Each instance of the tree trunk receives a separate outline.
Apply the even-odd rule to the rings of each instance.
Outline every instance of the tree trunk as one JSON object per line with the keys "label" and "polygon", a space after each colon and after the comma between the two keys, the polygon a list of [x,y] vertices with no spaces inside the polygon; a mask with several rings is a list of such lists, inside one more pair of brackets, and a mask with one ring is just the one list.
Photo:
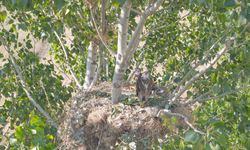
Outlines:
{"label": "tree trunk", "polygon": [[158,0],[154,2],[149,4],[144,12],[140,17],[139,23],[138,23],[136,28],[129,42],[127,36],[128,32],[128,28],[129,16],[132,4],[131,0],[126,0],[126,1],[121,9],[120,20],[118,26],[118,48],[116,56],[116,62],[112,85],[112,102],[114,103],[118,103],[121,95],[123,79],[124,74],[130,62],[130,60],[133,56],[134,53],[137,48],[140,41],[140,36],[142,32],[143,27],[146,21],[147,17],[155,12],[163,2],[165,0]]}
{"label": "tree trunk", "polygon": [[91,42],[90,43],[90,44],[88,48],[88,54],[87,61],[86,72],[84,85],[84,89],[88,89],[92,82],[94,78],[96,69],[97,67],[97,46],[93,41]]}
{"label": "tree trunk", "polygon": [[118,48],[116,58],[115,72],[114,73],[112,85],[112,102],[114,103],[118,103],[121,94],[123,77],[125,70],[126,66],[125,65],[125,61],[127,46],[127,39],[128,27],[128,23],[131,6],[132,5],[131,0],[127,0],[124,4],[121,10],[120,19],[118,26]]}

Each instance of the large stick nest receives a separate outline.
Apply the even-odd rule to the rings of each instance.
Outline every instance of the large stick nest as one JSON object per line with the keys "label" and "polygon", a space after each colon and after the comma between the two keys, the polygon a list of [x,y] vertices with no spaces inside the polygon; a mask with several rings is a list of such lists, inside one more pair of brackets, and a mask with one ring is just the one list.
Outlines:
{"label": "large stick nest", "polygon": [[[168,130],[167,127],[162,125],[162,119],[157,117],[156,116],[159,109],[156,107],[145,107],[143,108],[138,105],[124,105],[123,103],[112,105],[110,98],[110,94],[106,92],[110,90],[108,87],[99,86],[99,88],[89,93],[80,92],[73,98],[69,102],[65,107],[65,112],[63,115],[60,126],[58,132],[59,136],[62,141],[59,147],[61,149],[96,149],[107,150],[115,148],[118,143],[118,145],[123,142],[121,138],[122,135],[127,135],[133,138],[131,139],[137,143],[136,147],[138,148],[142,146],[142,143],[140,146],[141,141],[146,138],[152,141],[156,140],[165,136]],[[101,87],[104,89],[99,89]],[[108,84],[104,84],[105,86]]]}

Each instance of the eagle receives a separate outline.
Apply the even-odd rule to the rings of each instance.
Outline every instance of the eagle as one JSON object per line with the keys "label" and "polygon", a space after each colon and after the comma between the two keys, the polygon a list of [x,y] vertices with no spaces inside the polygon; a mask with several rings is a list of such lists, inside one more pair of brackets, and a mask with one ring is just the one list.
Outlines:
{"label": "eagle", "polygon": [[142,74],[139,68],[136,72],[135,76],[137,77],[136,84],[136,96],[142,101],[147,101],[149,97],[152,93],[152,90],[153,92],[155,86],[153,80],[152,80],[149,72],[147,71],[143,72]]}

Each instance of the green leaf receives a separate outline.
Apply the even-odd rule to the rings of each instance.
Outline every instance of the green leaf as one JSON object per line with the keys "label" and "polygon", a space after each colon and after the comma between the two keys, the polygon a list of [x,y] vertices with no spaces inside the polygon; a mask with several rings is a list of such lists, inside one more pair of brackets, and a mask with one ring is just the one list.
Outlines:
{"label": "green leaf", "polygon": [[235,0],[227,0],[224,2],[224,6],[227,7],[232,7],[236,5],[236,4]]}
{"label": "green leaf", "polygon": [[24,131],[22,127],[23,126],[18,126],[15,133],[15,137],[20,141],[23,139],[24,135]]}
{"label": "green leaf", "polygon": [[230,91],[231,89],[230,85],[229,84],[225,84],[223,88],[223,91],[226,92]]}
{"label": "green leaf", "polygon": [[197,141],[200,139],[200,135],[197,133],[193,131],[188,131],[185,135],[184,139],[186,143],[187,142],[194,144],[198,142]]}
{"label": "green leaf", "polygon": [[216,128],[224,127],[225,125],[223,121],[215,120],[217,121],[212,122],[212,125]]}
{"label": "green leaf", "polygon": [[222,145],[228,145],[227,138],[226,136],[228,135],[222,134],[218,134],[217,138],[216,138],[219,144]]}
{"label": "green leaf", "polygon": [[193,96],[193,93],[191,91],[187,91],[187,97],[191,98],[189,97]]}
{"label": "green leaf", "polygon": [[29,49],[31,49],[33,47],[31,43],[31,40],[28,40],[26,43],[26,47]]}
{"label": "green leaf", "polygon": [[41,118],[36,115],[32,115],[31,117],[30,124],[31,126],[44,127],[45,125],[45,124]]}
{"label": "green leaf", "polygon": [[60,10],[64,5],[65,1],[63,0],[55,0],[55,4],[57,9]]}
{"label": "green leaf", "polygon": [[7,16],[7,12],[5,11],[1,11],[0,14],[0,22],[4,22]]}
{"label": "green leaf", "polygon": [[112,3],[113,6],[117,8],[125,3],[126,0],[113,0]]}

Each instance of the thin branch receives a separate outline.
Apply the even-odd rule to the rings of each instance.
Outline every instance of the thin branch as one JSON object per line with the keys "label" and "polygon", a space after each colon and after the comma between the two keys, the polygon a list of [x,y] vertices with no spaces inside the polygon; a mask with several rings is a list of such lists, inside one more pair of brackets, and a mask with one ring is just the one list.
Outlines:
{"label": "thin branch", "polygon": [[[174,91],[172,92],[175,93],[180,89],[180,88],[182,84],[184,84],[187,79],[192,75],[193,71],[194,70],[198,68],[198,67],[202,64],[198,62],[198,64],[197,62],[193,68],[192,66],[192,68],[182,79],[178,84]],[[218,40],[214,42],[212,46],[205,52],[205,57],[204,55],[203,60],[206,60],[213,49],[214,49],[215,45],[217,45],[225,35],[222,35]]]}
{"label": "thin branch", "polygon": [[[8,46],[4,45],[4,49],[5,49],[9,56],[9,60],[10,60],[14,68],[16,73],[17,73],[17,75],[20,80],[19,80],[27,96],[30,101],[38,110],[47,120],[47,122],[51,124],[51,125],[56,128],[59,126],[56,123],[44,109],[35,101],[30,92],[31,91],[28,86],[24,79],[23,74],[22,76],[22,72],[20,68],[17,64],[14,57],[12,55],[10,51],[7,47]],[[6,43],[2,40],[1,38],[2,43]]]}
{"label": "thin branch", "polygon": [[131,8],[131,12],[132,11],[138,14],[139,15],[143,14],[139,11],[133,8]]}
{"label": "thin branch", "polygon": [[140,40],[140,36],[144,25],[148,16],[154,13],[160,6],[163,2],[165,0],[158,0],[154,3],[149,5],[146,10],[145,10],[141,16],[136,28],[128,44],[127,51],[126,49],[127,54],[125,60],[124,64],[125,63],[128,63],[128,60],[130,60],[130,58],[133,54],[138,46]]}
{"label": "thin branch", "polygon": [[209,95],[210,93],[211,95],[211,90],[209,90],[209,91],[199,96],[192,100],[193,99],[189,99],[184,103],[187,104],[194,103],[194,101],[198,101],[198,100],[203,98]]}
{"label": "thin branch", "polygon": [[195,127],[189,122],[187,117],[182,114],[178,113],[174,113],[170,112],[171,111],[166,109],[162,109],[158,112],[157,116],[158,118],[161,114],[162,113],[166,114],[164,115],[176,116],[182,118],[188,126],[196,132],[202,135],[206,134],[202,131],[201,131]]}
{"label": "thin branch", "polygon": [[227,40],[226,43],[223,48],[219,51],[211,62],[209,62],[207,66],[203,68],[187,82],[174,96],[170,101],[173,102],[177,100],[188,88],[192,83],[196,81],[199,77],[208,71],[221,57],[221,56],[227,52],[234,40],[234,38],[231,38]]}
{"label": "thin branch", "polygon": [[222,98],[228,95],[239,92],[243,90],[249,89],[250,87],[250,85],[246,85],[248,86],[241,87],[235,90],[230,90],[232,91],[225,92],[220,95],[216,96],[212,96],[212,97],[209,96],[205,98],[203,98],[204,96],[203,97],[199,97],[191,101],[186,102],[185,105],[195,104],[193,103],[198,102],[202,103],[205,102],[209,100]]}
{"label": "thin branch", "polygon": [[100,32],[97,27],[96,21],[94,17],[94,14],[92,8],[90,8],[91,17],[94,25],[94,27],[98,35],[98,36],[100,39],[102,43],[108,51],[109,52],[111,56],[115,57],[116,53],[115,55],[115,52],[112,51],[107,44],[103,38]]}
{"label": "thin branch", "polygon": [[[100,74],[102,69],[101,64],[102,66],[102,59],[101,54],[102,56],[102,51],[106,48],[104,44],[103,43],[99,43],[99,55],[98,62],[96,70],[94,77],[86,91],[90,91],[96,83]],[[106,2],[108,1],[104,0],[101,0],[101,26],[102,36],[103,36],[107,33],[106,30],[107,29],[106,22]]]}
{"label": "thin branch", "polygon": [[153,14],[161,5],[164,1],[165,0],[157,0],[156,2],[152,3],[149,4],[144,13],[144,14],[148,16]]}
{"label": "thin branch", "polygon": [[45,88],[42,80],[40,80],[40,84],[42,88],[45,95],[45,97],[48,103],[49,108],[51,105],[50,100],[49,102],[49,97]]}
{"label": "thin branch", "polygon": [[76,84],[79,89],[82,89],[82,87],[80,83],[76,77],[75,73],[74,73],[72,68],[71,67],[69,63],[69,60],[68,55],[63,43],[62,43],[61,39],[55,30],[54,33],[56,36],[64,52],[65,57],[67,66],[68,67],[73,78]]}
{"label": "thin branch", "polygon": [[[166,24],[159,27],[153,27],[147,31],[150,31],[148,32],[142,36],[144,37],[144,38],[153,32],[157,31],[158,30],[163,29],[163,28],[171,26],[177,23],[179,22],[177,21],[180,21],[184,19],[189,15],[190,15],[190,12],[189,12],[183,16],[180,18],[179,18],[174,22],[170,24]],[[168,9],[167,7],[166,9]],[[162,21],[161,23],[163,23]]]}
{"label": "thin branch", "polygon": [[[70,80],[71,83],[72,80],[65,72],[61,67],[56,64],[56,61],[55,63],[53,56],[52,58],[50,54],[49,58],[50,56],[51,62],[55,67],[57,70],[58,68],[58,72],[62,74],[69,80]],[[54,52],[54,48],[52,51],[52,56]]]}
{"label": "thin branch", "polygon": [[[133,69],[131,74],[129,76],[126,82],[129,83],[134,75],[137,69],[138,69],[142,62],[142,60],[140,61],[136,61],[136,65],[134,69]],[[146,50],[147,49],[143,49],[143,50],[139,55],[139,59],[142,59]]]}

